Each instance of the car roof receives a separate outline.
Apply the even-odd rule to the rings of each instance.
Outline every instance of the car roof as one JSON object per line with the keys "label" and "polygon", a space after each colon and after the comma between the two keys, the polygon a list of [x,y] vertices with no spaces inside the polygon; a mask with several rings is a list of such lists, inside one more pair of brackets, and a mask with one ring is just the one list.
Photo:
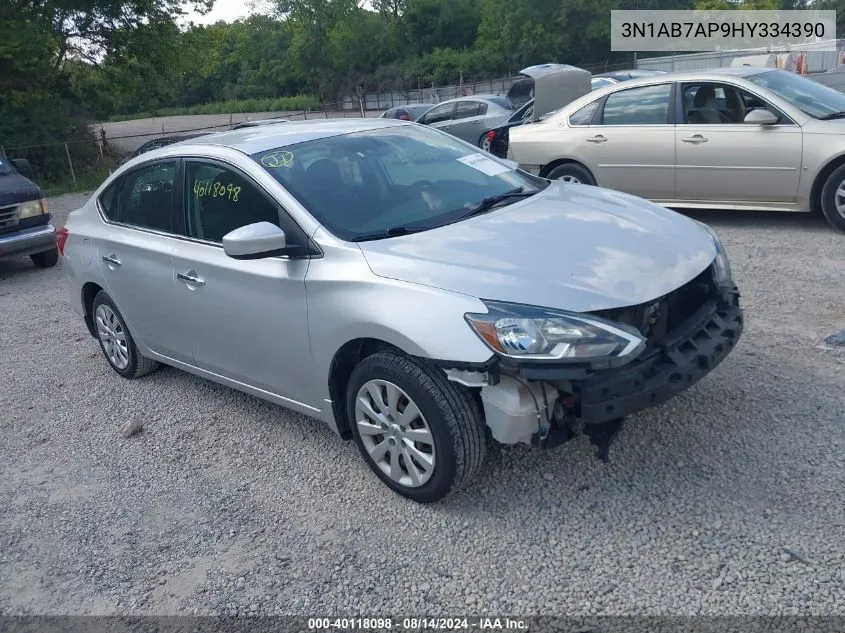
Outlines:
{"label": "car roof", "polygon": [[435,105],[440,105],[465,101],[483,101],[487,103],[491,103],[496,106],[504,109],[500,101],[503,100],[507,101],[509,99],[504,95],[484,94],[482,95],[470,95],[458,97],[443,101]]}
{"label": "car roof", "polygon": [[193,140],[189,145],[213,145],[231,148],[249,155],[268,150],[314,140],[364,131],[411,124],[397,119],[371,118],[363,119],[362,118],[291,121],[283,125],[270,125],[247,127],[240,129],[215,133]]}
{"label": "car roof", "polygon": [[667,74],[665,73],[668,71],[652,69],[631,69],[627,70],[610,71],[603,73],[593,75],[594,78],[616,78],[621,77],[636,78],[646,76]]}
{"label": "car roof", "polygon": [[677,71],[658,74],[650,74],[646,76],[638,77],[608,86],[599,89],[610,92],[620,89],[625,89],[641,85],[657,84],[678,81],[717,81],[726,77],[734,77],[743,78],[766,72],[778,71],[778,69],[767,67],[758,67],[742,66],[744,67],[717,68],[704,70],[682,71]]}

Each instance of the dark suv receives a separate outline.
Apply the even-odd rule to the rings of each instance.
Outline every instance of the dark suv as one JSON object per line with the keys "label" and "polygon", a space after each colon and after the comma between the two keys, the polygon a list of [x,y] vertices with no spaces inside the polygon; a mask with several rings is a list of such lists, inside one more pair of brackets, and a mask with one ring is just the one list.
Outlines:
{"label": "dark suv", "polygon": [[0,153],[0,259],[29,255],[35,265],[41,267],[52,267],[58,262],[57,234],[50,221],[51,217],[48,211],[46,199],[37,185],[30,180],[32,172],[28,162],[22,159],[9,161],[4,154]]}

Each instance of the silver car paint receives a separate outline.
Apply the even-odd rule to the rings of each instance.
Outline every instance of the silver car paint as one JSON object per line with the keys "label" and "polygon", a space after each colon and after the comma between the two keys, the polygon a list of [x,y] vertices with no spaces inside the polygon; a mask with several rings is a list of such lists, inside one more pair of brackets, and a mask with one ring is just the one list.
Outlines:
{"label": "silver car paint", "polygon": [[[597,90],[573,102],[545,120],[516,128],[510,132],[509,156],[534,174],[550,163],[570,160],[582,163],[593,171],[599,185],[642,196],[660,204],[685,208],[718,208],[760,210],[807,211],[812,210],[820,176],[826,166],[845,155],[845,120],[821,121],[808,116],[774,93],[745,79],[746,75],[773,70],[756,68],[725,68],[710,71],[678,72],[627,81]],[[733,85],[769,103],[787,115],[792,121],[772,126],[742,125],[569,126],[569,117],[586,105],[612,92],[642,86],[685,81],[712,81]],[[686,141],[697,136],[705,137],[706,143],[691,143]],[[587,140],[602,135],[607,142],[594,143]],[[667,191],[670,182],[674,182],[671,193]]]}
{"label": "silver car paint", "polygon": [[[480,146],[483,137],[491,130],[505,124],[516,111],[507,109],[483,96],[467,96],[444,101],[437,106],[467,102],[481,102],[487,105],[487,110],[485,114],[477,116],[458,119],[451,119],[426,125],[445,132],[476,146]],[[419,121],[429,112],[425,112],[418,120]]]}
{"label": "silver car paint", "polygon": [[695,277],[712,262],[716,254],[712,238],[704,229],[685,217],[629,195],[588,186],[556,183],[536,196],[484,215],[415,235],[360,244],[372,270],[383,277],[404,280],[484,298],[583,312],[643,303],[667,293]]}
{"label": "silver car paint", "polygon": [[[716,249],[708,232],[689,219],[625,194],[580,186],[555,185],[535,197],[470,221],[411,236],[360,244],[344,242],[329,233],[263,169],[246,155],[308,138],[395,125],[415,125],[398,121],[374,119],[353,122],[300,122],[208,136],[197,142],[175,144],[130,161],[105,182],[82,208],[69,215],[65,259],[70,302],[77,314],[84,315],[84,284],[95,284],[110,292],[143,355],[324,420],[337,430],[328,383],[333,358],[344,345],[362,337],[386,341],[413,355],[442,360],[484,363],[493,354],[462,318],[466,312],[487,312],[480,298],[506,300],[578,310],[625,305],[657,297],[691,279],[713,261]],[[96,199],[113,179],[134,166],[168,157],[208,157],[235,165],[275,198],[318,244],[323,255],[307,261],[281,257],[244,261],[228,258],[220,245],[106,222]],[[206,282],[200,285],[176,279],[180,271]],[[110,266],[102,257],[121,261]]]}

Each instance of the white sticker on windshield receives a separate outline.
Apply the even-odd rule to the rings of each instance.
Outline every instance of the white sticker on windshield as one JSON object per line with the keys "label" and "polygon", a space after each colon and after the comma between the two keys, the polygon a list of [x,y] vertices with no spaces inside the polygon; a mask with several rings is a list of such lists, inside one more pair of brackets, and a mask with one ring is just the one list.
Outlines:
{"label": "white sticker on windshield", "polygon": [[477,170],[490,176],[495,176],[510,171],[510,168],[480,153],[475,153],[456,159],[459,161]]}

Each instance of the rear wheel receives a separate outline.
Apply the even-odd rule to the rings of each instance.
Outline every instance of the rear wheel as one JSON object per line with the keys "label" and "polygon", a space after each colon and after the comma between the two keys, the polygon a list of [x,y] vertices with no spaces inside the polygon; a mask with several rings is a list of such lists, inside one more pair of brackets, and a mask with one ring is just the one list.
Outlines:
{"label": "rear wheel", "polygon": [[823,213],[828,222],[835,228],[841,231],[845,232],[845,164],[836,169],[828,178],[822,190],[821,199],[821,204]]}
{"label": "rear wheel", "polygon": [[546,177],[550,180],[556,180],[578,184],[596,185],[595,180],[589,170],[576,163],[566,163],[556,167],[549,172]]}
{"label": "rear wheel", "polygon": [[104,356],[114,371],[125,378],[131,379],[143,376],[158,368],[159,363],[141,355],[138,350],[122,316],[106,291],[101,291],[95,296],[92,307],[94,325],[101,348]]}
{"label": "rear wheel", "polygon": [[478,145],[483,151],[490,152],[491,150],[491,140],[489,137],[489,133],[485,133],[480,137]]}
{"label": "rear wheel", "polygon": [[441,370],[430,367],[415,359],[393,352],[379,352],[364,359],[352,373],[347,391],[347,409],[355,440],[367,464],[384,483],[396,492],[412,500],[423,503],[435,502],[468,484],[481,466],[486,448],[485,424],[478,404],[468,389],[448,381]]}
{"label": "rear wheel", "polygon": [[46,268],[52,267],[57,264],[59,257],[58,247],[49,250],[37,253],[31,254],[30,257],[32,261],[37,267]]}

